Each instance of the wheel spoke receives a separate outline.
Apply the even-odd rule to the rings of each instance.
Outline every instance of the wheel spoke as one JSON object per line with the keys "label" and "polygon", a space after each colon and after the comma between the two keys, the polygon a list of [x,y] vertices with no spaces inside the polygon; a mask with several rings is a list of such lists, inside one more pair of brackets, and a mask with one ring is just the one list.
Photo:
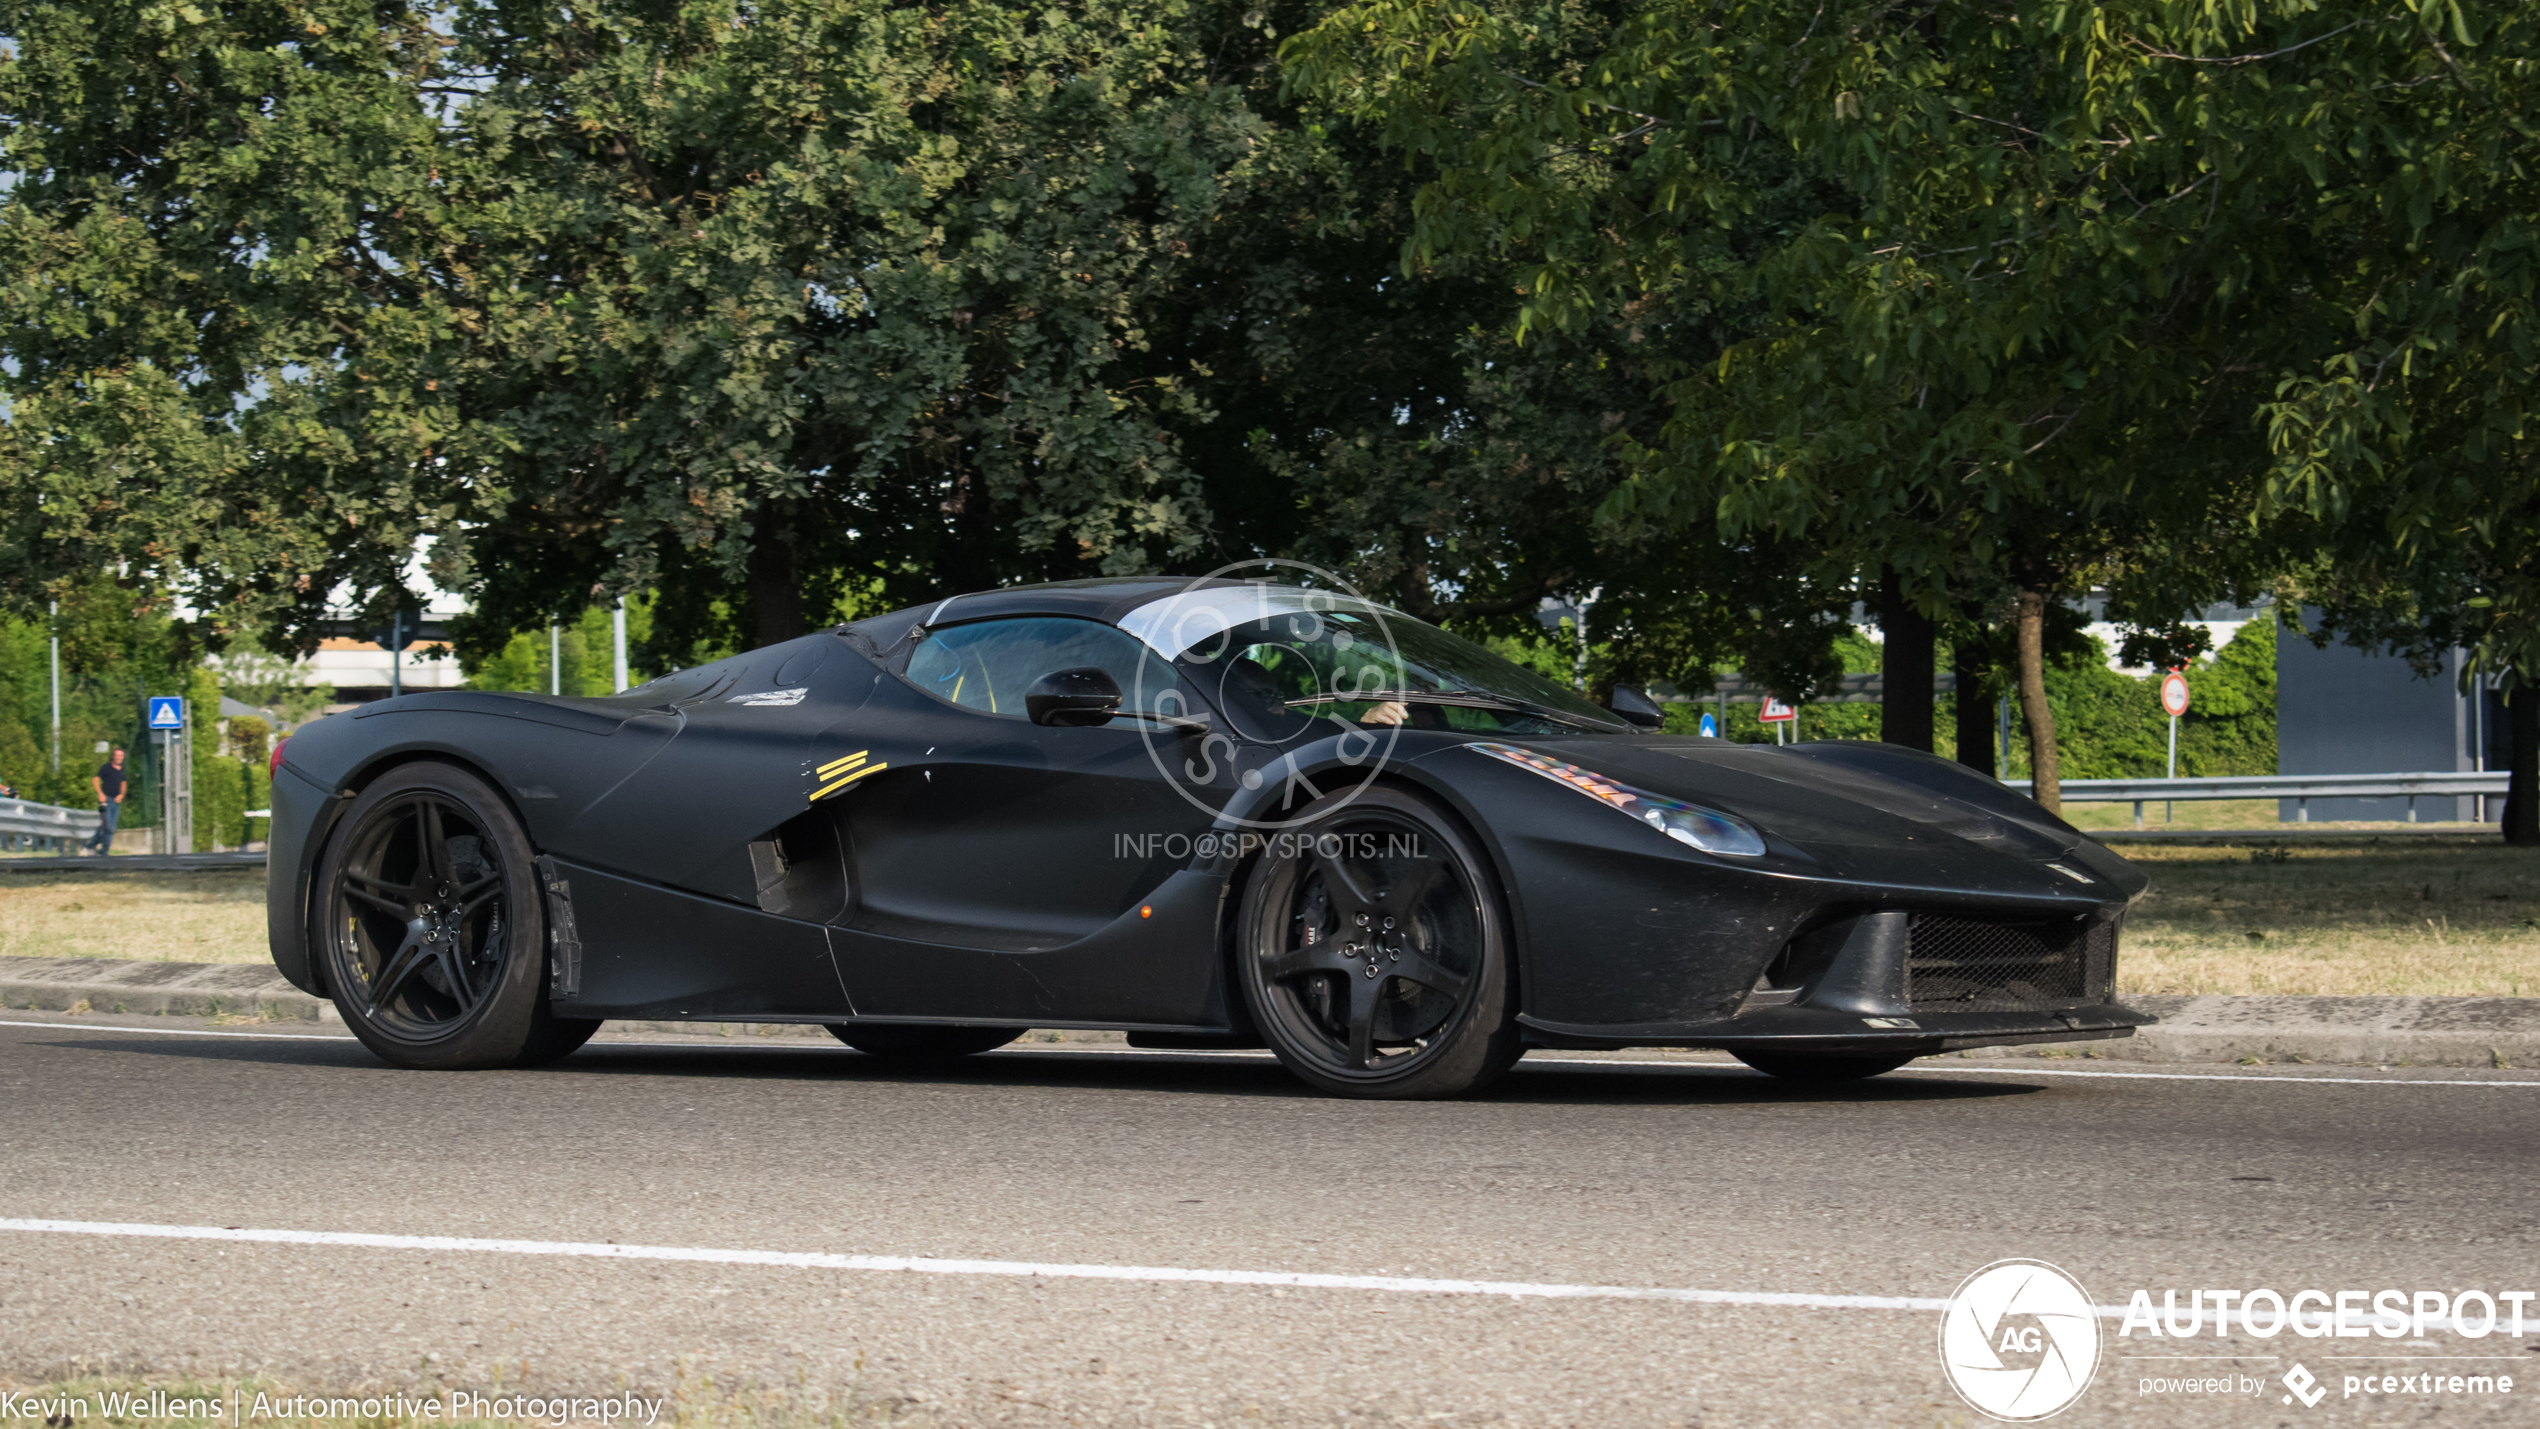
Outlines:
{"label": "wheel spoke", "polygon": [[422,842],[419,883],[449,884],[455,881],[444,820],[438,802],[427,797],[419,803]]}
{"label": "wheel spoke", "polygon": [[1265,961],[1263,972],[1268,979],[1277,981],[1313,973],[1336,972],[1348,975],[1356,972],[1355,965],[1342,958],[1339,950],[1344,944],[1345,930],[1277,955]]}
{"label": "wheel spoke", "polygon": [[438,958],[453,997],[458,1001],[463,1012],[475,1002],[477,994],[474,984],[466,968],[467,959],[461,946],[454,940],[439,950]]}
{"label": "wheel spoke", "polygon": [[1354,870],[1350,869],[1340,856],[1325,853],[1320,847],[1315,847],[1311,856],[1312,864],[1323,876],[1334,907],[1345,914],[1370,909],[1376,901],[1373,892]]}
{"label": "wheel spoke", "polygon": [[1376,911],[1406,919],[1446,874],[1446,866],[1441,860],[1422,860],[1416,870],[1385,891]]}
{"label": "wheel spoke", "polygon": [[412,900],[410,890],[397,890],[409,896],[402,898],[385,897],[360,886],[350,874],[344,880],[344,892],[351,897],[364,901],[402,921],[413,916]]}
{"label": "wheel spoke", "polygon": [[1370,1067],[1374,1060],[1373,1034],[1375,1017],[1385,979],[1381,977],[1371,978],[1361,975],[1346,978],[1349,990],[1348,1019],[1349,1062],[1352,1067],[1362,1069]]}
{"label": "wheel spoke", "polygon": [[[469,897],[458,906],[457,919],[462,925],[489,904],[501,896],[501,888],[496,887],[485,887],[473,897]],[[500,880],[488,880],[487,883],[498,883]]]}
{"label": "wheel spoke", "polygon": [[418,969],[433,956],[427,944],[422,941],[422,921],[418,919],[408,924],[405,939],[391,955],[374,985],[370,999],[370,1007],[374,1013],[387,1002]]}
{"label": "wheel spoke", "polygon": [[1469,979],[1464,975],[1445,967],[1424,953],[1416,950],[1405,950],[1398,961],[1387,960],[1382,966],[1388,976],[1399,978],[1453,999],[1460,999],[1469,985]]}
{"label": "wheel spoke", "polygon": [[393,882],[385,878],[347,868],[342,873],[343,880],[349,887],[356,888],[375,897],[396,901],[402,906],[413,901],[417,891],[410,885]]}

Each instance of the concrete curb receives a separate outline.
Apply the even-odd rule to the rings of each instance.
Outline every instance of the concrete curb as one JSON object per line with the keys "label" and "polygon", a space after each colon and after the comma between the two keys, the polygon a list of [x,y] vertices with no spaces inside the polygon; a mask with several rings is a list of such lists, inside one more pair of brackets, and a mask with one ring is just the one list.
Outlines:
{"label": "concrete curb", "polygon": [[2376,996],[2372,997],[2175,995],[2125,997],[2126,1004],[2161,1017],[2161,1022],[2121,1041],[2093,1044],[2111,1058],[2172,1062],[2309,1062],[2388,1065],[2540,1067],[2540,998]]}
{"label": "concrete curb", "polygon": [[[2115,1060],[2179,1063],[2300,1062],[2335,1064],[2540,1067],[2540,998],[2452,997],[2145,996],[2124,1000],[2163,1019],[2129,1038],[2086,1043],[1976,1050],[1969,1056],[2083,1056]],[[255,1018],[271,1021],[341,1024],[333,1005],[290,986],[269,966],[85,959],[0,958],[0,1002],[13,1009],[113,1013]],[[612,1030],[739,1038],[806,1037],[827,1040],[823,1028],[799,1023],[611,1022]]]}
{"label": "concrete curb", "polygon": [[[265,964],[218,964],[91,959],[0,958],[0,1003],[11,1009],[70,1011],[83,1005],[91,1012],[240,1018],[342,1025],[333,1003],[300,991]],[[797,1036],[829,1040],[824,1027],[808,1024],[611,1021],[611,1030],[730,1037]]]}
{"label": "concrete curb", "polygon": [[2082,831],[2111,848],[2130,846],[2237,847],[2365,847],[2382,846],[2416,849],[2491,845],[2503,847],[2499,832],[2479,826],[2424,829],[2346,830],[2276,826],[2268,828],[2230,830],[2120,829]]}
{"label": "concrete curb", "polygon": [[0,960],[0,1001],[10,1008],[67,1011],[85,1004],[88,1010],[103,1013],[251,1017],[280,1021],[341,1022],[332,1004],[291,987],[270,965],[14,957]]}
{"label": "concrete curb", "polygon": [[0,873],[112,872],[116,873],[224,871],[267,868],[270,859],[264,851],[190,854],[118,854],[110,856],[22,856],[0,857]]}

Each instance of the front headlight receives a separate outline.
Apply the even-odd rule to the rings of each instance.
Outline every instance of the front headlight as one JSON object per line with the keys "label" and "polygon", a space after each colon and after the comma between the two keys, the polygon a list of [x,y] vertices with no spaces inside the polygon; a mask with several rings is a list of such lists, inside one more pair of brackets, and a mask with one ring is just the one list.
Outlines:
{"label": "front headlight", "polygon": [[1763,838],[1752,825],[1734,815],[1643,791],[1577,766],[1517,747],[1493,742],[1475,742],[1469,748],[1539,774],[1642,821],[1669,837],[1706,853],[1736,857],[1757,857],[1767,852]]}

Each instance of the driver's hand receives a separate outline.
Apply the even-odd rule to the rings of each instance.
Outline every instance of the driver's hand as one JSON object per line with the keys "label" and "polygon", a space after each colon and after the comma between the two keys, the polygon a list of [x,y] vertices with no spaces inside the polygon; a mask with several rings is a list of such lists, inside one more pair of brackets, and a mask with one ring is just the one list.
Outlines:
{"label": "driver's hand", "polygon": [[1407,720],[1407,707],[1402,701],[1383,701],[1375,704],[1366,712],[1358,718],[1358,722],[1365,725],[1400,726]]}

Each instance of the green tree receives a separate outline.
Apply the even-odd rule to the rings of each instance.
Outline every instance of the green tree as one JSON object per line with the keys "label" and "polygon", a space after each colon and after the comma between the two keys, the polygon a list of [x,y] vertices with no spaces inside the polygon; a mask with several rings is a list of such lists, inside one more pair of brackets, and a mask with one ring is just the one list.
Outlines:
{"label": "green tree", "polygon": [[598,596],[656,587],[678,640],[780,638],[833,615],[839,593],[876,574],[903,592],[1146,567],[1201,549],[1200,503],[1168,417],[1197,417],[1193,366],[1162,337],[1190,301],[1191,255],[1285,142],[1245,107],[1242,76],[1268,63],[1266,26],[1236,8],[1167,1],[1071,10],[979,2],[921,9],[863,0],[616,5],[247,3],[202,10],[125,0],[87,6],[0,2],[0,142],[18,179],[0,200],[0,309],[8,330],[0,477],[14,521],[4,555],[19,603],[116,561],[205,609],[217,633],[265,622],[305,644],[339,586],[384,614],[428,537],[437,578],[477,599],[463,642],[484,652]]}
{"label": "green tree", "polygon": [[1659,440],[1620,437],[1636,472],[1609,509],[1653,521],[1813,543],[1830,572],[1889,578],[1925,619],[2008,626],[2042,803],[2057,802],[2049,627],[2062,598],[2099,583],[2146,648],[2193,653],[2182,617],[2215,597],[2252,591],[2317,535],[2268,500],[2263,408],[2281,377],[2340,344],[2352,317],[2316,290],[2347,249],[2316,176],[2375,122],[2396,117],[2442,74],[2444,11],[2333,5],[2032,4],[1990,8],[1776,0],[1635,6],[1585,45],[1555,6],[1368,0],[1341,8],[1287,51],[1300,82],[1380,127],[1388,142],[1434,163],[1413,252],[1503,252],[1527,263],[1524,330],[1566,330],[1632,300],[1679,326],[1657,396],[1670,413]]}

